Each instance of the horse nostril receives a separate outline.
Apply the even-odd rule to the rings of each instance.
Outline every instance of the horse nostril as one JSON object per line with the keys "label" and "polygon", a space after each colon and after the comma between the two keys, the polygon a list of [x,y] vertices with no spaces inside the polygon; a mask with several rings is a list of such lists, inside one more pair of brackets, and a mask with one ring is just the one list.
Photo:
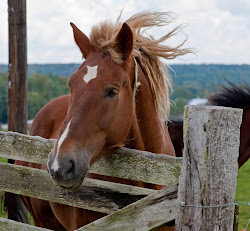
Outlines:
{"label": "horse nostril", "polygon": [[75,166],[74,161],[70,160],[67,164],[66,168],[65,166],[65,172],[64,170],[63,176],[65,180],[72,180],[70,179],[74,178],[75,174],[75,168],[76,170]]}

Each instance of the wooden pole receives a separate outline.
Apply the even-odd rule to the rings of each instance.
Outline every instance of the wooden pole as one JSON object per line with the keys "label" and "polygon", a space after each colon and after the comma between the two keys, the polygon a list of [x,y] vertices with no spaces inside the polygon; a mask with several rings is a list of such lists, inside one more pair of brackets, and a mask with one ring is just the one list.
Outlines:
{"label": "wooden pole", "polygon": [[184,134],[184,144],[183,163],[181,172],[178,196],[180,204],[177,210],[176,225],[176,231],[185,230],[189,230],[196,231],[201,230],[205,231],[218,230],[233,230],[234,216],[234,200],[237,182],[238,166],[237,160],[239,151],[240,135],[240,128],[242,117],[242,110],[238,109],[218,107],[196,106],[187,106],[185,109]]}
{"label": "wooden pole", "polygon": [[27,79],[27,47],[26,24],[26,0],[8,0],[9,22],[9,59],[8,82],[9,89],[8,116],[8,130],[15,131],[26,134],[27,132],[27,114],[28,110],[27,105],[27,90],[28,86]]}
{"label": "wooden pole", "polygon": [[[8,4],[9,36],[9,57],[8,80],[8,130],[17,132],[25,134],[27,133],[27,117],[28,112],[27,95],[28,86],[27,77],[27,50],[26,15],[26,0],[8,0]],[[5,192],[4,196],[5,198],[5,205],[7,209],[8,213],[8,218],[17,221],[28,223],[27,210],[20,196],[12,193]],[[14,160],[8,159],[8,163],[14,163]]]}

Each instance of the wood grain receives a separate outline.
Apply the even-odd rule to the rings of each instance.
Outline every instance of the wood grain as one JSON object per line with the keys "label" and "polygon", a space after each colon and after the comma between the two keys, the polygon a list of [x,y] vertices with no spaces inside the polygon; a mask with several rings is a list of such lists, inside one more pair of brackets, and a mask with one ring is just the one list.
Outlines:
{"label": "wood grain", "polygon": [[180,184],[178,198],[185,205],[190,205],[190,207],[178,207],[176,223],[176,230],[202,230],[206,231],[217,230],[233,230],[234,212],[234,206],[228,206],[208,208],[201,208],[198,206],[218,206],[228,204],[233,204],[235,195],[237,181],[238,165],[237,161],[239,152],[240,134],[240,128],[242,117],[242,110],[238,109],[219,107],[189,106],[185,108],[184,135],[184,149],[183,164],[180,179]]}
{"label": "wood grain", "polygon": [[10,10],[8,11],[9,27],[9,55],[8,78],[8,129],[11,131],[17,131],[26,134],[27,132],[28,105],[27,100],[28,85],[27,68],[27,36],[26,13],[26,0],[21,0],[17,1],[13,0],[8,0],[8,6]]}
{"label": "wood grain", "polygon": [[29,225],[14,221],[0,217],[0,230],[3,231],[51,231],[51,230],[43,228],[33,226]]}
{"label": "wood grain", "polygon": [[51,178],[46,171],[8,164],[2,163],[0,161],[0,190],[14,193],[36,198],[47,200],[64,204],[96,211],[109,214],[154,192],[155,190],[120,184],[92,179],[85,179],[84,183],[78,190],[70,191],[57,186],[53,182]]}
{"label": "wood grain", "polygon": [[[102,158],[97,162],[93,164],[89,171],[89,172],[104,175],[111,176],[149,183],[163,185],[168,185],[178,180],[180,173],[182,161],[182,158],[177,158],[162,154],[156,154],[144,151],[134,150],[126,148],[122,148],[111,156]],[[42,164],[46,164],[48,156],[55,143],[55,139],[45,139],[41,137],[24,135],[12,132],[0,132],[0,156],[6,158]]]}
{"label": "wood grain", "polygon": [[119,230],[126,231],[144,231],[152,229],[175,219],[176,213],[176,206],[178,201],[177,197],[178,183],[175,183],[167,187],[152,194],[116,212],[78,229],[77,231],[90,231],[94,230],[111,231],[115,231]]}

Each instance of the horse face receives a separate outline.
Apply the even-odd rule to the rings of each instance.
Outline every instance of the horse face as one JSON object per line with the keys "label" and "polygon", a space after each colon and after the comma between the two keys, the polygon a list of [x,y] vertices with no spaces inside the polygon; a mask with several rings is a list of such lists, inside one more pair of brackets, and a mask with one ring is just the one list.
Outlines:
{"label": "horse face", "polygon": [[[76,42],[86,60],[70,78],[69,83],[71,94],[70,104],[68,112],[63,124],[54,148],[49,156],[48,163],[48,170],[53,179],[57,184],[66,188],[75,189],[79,187],[83,180],[89,167],[98,159],[103,156],[112,154],[116,149],[122,146],[129,132],[132,123],[133,113],[133,97],[128,65],[132,48],[131,37],[126,39],[128,30],[132,33],[126,24],[121,30],[117,36],[117,49],[122,53],[123,57],[127,60],[124,65],[116,64],[108,53],[95,49],[88,41],[87,37],[81,32],[79,37],[78,31],[74,27],[74,34]],[[128,40],[129,44],[123,42]]]}

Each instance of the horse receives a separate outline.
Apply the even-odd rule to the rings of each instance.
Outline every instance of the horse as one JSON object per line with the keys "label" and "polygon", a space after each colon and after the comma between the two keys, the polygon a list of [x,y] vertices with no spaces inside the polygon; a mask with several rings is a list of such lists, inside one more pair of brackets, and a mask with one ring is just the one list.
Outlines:
{"label": "horse", "polygon": [[[220,85],[218,88],[218,92],[210,95],[207,97],[208,99],[207,105],[220,106],[228,107],[237,108],[243,109],[243,113],[242,122],[240,130],[240,142],[238,164],[239,168],[249,159],[250,155],[250,138],[249,134],[250,126],[250,89],[249,85],[245,82],[238,86],[226,79],[229,85],[230,86]],[[182,151],[184,147],[183,138],[183,121],[175,121],[168,123],[169,133],[173,144],[175,148],[176,156],[181,157],[182,155]]]}
{"label": "horse", "polygon": [[224,86],[222,85],[218,87],[219,92],[208,96],[208,102],[207,104],[211,105],[228,107],[237,108],[243,109],[242,122],[240,130],[240,140],[239,155],[238,162],[239,168],[249,159],[250,155],[250,138],[249,134],[250,124],[250,89],[249,85],[245,82],[238,86],[226,79],[229,85],[230,86]]}
{"label": "horse", "polygon": [[184,146],[183,137],[183,121],[181,120],[177,120],[179,121],[168,121],[168,124],[167,124],[170,137],[175,150],[176,157],[182,157],[183,155],[182,151],[183,151]]}
{"label": "horse", "polygon": [[[172,59],[192,52],[192,50],[182,47],[186,40],[175,47],[170,47],[161,43],[175,35],[180,30],[180,26],[175,28],[159,39],[144,35],[141,30],[158,26],[164,26],[169,24],[172,19],[168,13],[160,12],[143,12],[134,15],[122,23],[119,16],[115,23],[105,21],[93,27],[89,38],[72,23],[74,39],[85,60],[76,71],[70,77],[68,82],[70,94],[55,99],[43,107],[34,118],[30,134],[48,138],[56,138],[56,143],[48,158],[47,166],[16,161],[16,164],[47,170],[56,184],[66,189],[75,190],[81,185],[85,177],[111,181],[156,189],[160,189],[165,186],[154,185],[111,177],[97,175],[88,173],[90,166],[100,158],[106,156],[111,155],[118,149],[123,146],[136,149],[175,156],[175,151],[170,138],[167,126],[163,125],[169,113],[169,90],[171,86],[171,78],[165,65],[159,58]],[[23,197],[34,218],[35,225],[55,230],[74,230],[106,215],[105,214],[32,198]]]}

